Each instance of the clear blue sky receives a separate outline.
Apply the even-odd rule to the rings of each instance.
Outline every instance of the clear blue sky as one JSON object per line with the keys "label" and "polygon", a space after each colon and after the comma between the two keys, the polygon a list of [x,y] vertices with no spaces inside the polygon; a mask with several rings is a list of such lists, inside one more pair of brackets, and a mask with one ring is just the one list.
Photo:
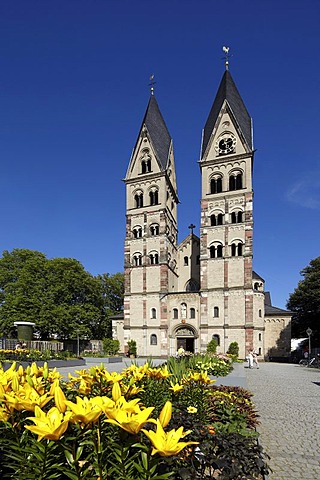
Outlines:
{"label": "clear blue sky", "polygon": [[193,221],[199,231],[200,174],[198,164],[201,134],[224,70],[222,45],[230,46],[230,71],[253,119],[256,152],[254,170],[254,268],[266,281],[266,288],[271,291],[273,304],[282,308],[300,278],[300,270],[319,254],[320,172],[319,149],[320,71],[319,62],[320,40],[320,4],[318,0],[230,0],[226,2],[211,0],[2,0],[0,6],[0,169],[1,224],[0,249],[27,248],[41,251],[49,257],[70,257],[78,259],[91,274],[122,272],[125,225],[125,190],[122,182],[149,98],[149,76],[156,74],[156,97],[174,142],[179,194],[179,241],[188,234],[188,225]]}

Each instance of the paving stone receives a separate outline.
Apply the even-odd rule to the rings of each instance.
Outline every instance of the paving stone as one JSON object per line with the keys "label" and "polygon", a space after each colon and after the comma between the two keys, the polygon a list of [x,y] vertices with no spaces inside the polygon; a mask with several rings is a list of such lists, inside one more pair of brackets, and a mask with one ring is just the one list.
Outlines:
{"label": "paving stone", "polygon": [[269,464],[273,471],[269,476],[269,480],[295,480],[299,478],[306,480],[317,480],[320,476],[320,415],[319,411],[320,397],[320,370],[304,368],[291,364],[261,363],[259,371],[244,369],[249,390],[254,394],[253,400],[259,414],[261,423],[258,428],[261,444],[266,452],[270,457]]}

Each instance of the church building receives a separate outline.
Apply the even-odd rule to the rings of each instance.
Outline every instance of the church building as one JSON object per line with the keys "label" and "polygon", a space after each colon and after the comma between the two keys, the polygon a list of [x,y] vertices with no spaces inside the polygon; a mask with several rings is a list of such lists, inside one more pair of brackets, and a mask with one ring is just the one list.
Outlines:
{"label": "church building", "polygon": [[190,234],[179,244],[177,213],[179,201],[172,139],[152,89],[151,94],[125,178],[126,190],[126,230],[124,254],[125,290],[123,315],[113,318],[113,337],[120,341],[120,351],[126,353],[129,339],[136,341],[138,356],[164,357],[175,354],[181,345],[188,352],[205,352],[210,339],[217,339],[219,352],[227,352],[231,341],[239,344],[239,357],[243,359],[252,347],[263,357],[272,356],[284,357],[290,355],[290,312],[272,306],[270,294],[264,291],[264,280],[253,269],[253,166],[254,154],[252,120],[234,82],[226,62],[226,68],[203,130],[200,161],[201,195],[200,237],[194,234],[194,224],[189,225]]}

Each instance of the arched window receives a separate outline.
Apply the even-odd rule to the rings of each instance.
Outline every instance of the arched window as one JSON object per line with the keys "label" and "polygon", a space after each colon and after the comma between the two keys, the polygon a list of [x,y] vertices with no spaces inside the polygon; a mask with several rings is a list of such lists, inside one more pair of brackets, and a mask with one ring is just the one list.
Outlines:
{"label": "arched window", "polygon": [[259,317],[262,317],[262,311],[260,308],[259,310],[258,314],[259,312]]}
{"label": "arched window", "polygon": [[150,232],[151,236],[154,236],[159,235],[159,225],[157,224],[152,224],[150,227]]}
{"label": "arched window", "polygon": [[263,334],[259,333],[259,338],[258,336],[260,342],[262,339],[262,335]]}
{"label": "arched window", "polygon": [[213,310],[213,315],[215,318],[219,317],[219,307],[215,306]]}
{"label": "arched window", "polygon": [[231,256],[242,256],[243,254],[243,245],[240,241],[239,243],[233,243],[231,246]]}
{"label": "arched window", "polygon": [[195,308],[190,308],[190,318],[193,319],[195,318]]}
{"label": "arched window", "polygon": [[212,334],[212,339],[217,341],[217,345],[220,346],[220,336],[216,334],[214,334],[213,336]]}
{"label": "arched window", "polygon": [[149,254],[150,262],[151,265],[159,264],[159,256],[157,252],[153,252]]}
{"label": "arched window", "polygon": [[175,308],[173,310],[173,317],[174,319],[178,319],[178,310],[179,309]]}
{"label": "arched window", "polygon": [[141,266],[142,264],[142,257],[141,253],[135,253],[133,256],[133,265],[136,266]]}
{"label": "arched window", "polygon": [[184,266],[188,266],[189,261],[188,256],[185,256],[184,259]]}
{"label": "arched window", "polygon": [[214,214],[210,216],[210,220],[211,226],[223,225],[224,221],[224,215],[221,213],[217,214]]}
{"label": "arched window", "polygon": [[157,345],[157,335],[155,334],[151,334],[150,337],[150,345]]}
{"label": "arched window", "polygon": [[137,193],[136,193],[134,198],[135,200],[135,208],[142,208],[143,206],[143,193],[141,192]]}
{"label": "arched window", "polygon": [[241,211],[235,211],[231,213],[231,223],[235,224],[236,223],[242,223],[243,221],[243,212]]}
{"label": "arched window", "polygon": [[220,244],[216,244],[218,245],[214,245],[210,246],[210,258],[221,258],[223,255],[223,246]]}
{"label": "arched window", "polygon": [[150,202],[150,206],[157,205],[158,203],[158,190],[151,190],[149,193]]}
{"label": "arched window", "polygon": [[210,193],[212,194],[221,193],[222,191],[222,178],[219,176],[211,178],[210,183]]}
{"label": "arched window", "polygon": [[231,174],[229,178],[229,190],[232,191],[242,189],[243,185],[242,176],[243,178],[242,173],[236,172],[235,172]]}
{"label": "arched window", "polygon": [[151,159],[146,157],[142,160],[141,165],[141,172],[142,174],[151,172]]}
{"label": "arched window", "polygon": [[156,308],[151,308],[151,319],[156,319],[157,317],[157,313]]}
{"label": "arched window", "polygon": [[135,226],[133,230],[133,234],[134,238],[141,238],[142,236],[142,227],[138,226]]}

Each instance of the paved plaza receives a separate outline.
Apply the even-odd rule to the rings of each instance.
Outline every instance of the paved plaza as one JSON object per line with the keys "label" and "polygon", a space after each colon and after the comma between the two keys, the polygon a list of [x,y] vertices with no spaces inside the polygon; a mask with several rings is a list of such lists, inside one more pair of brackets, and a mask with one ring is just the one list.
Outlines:
{"label": "paved plaza", "polygon": [[320,369],[302,367],[294,364],[262,363],[259,370],[243,368],[246,376],[248,388],[254,395],[253,400],[260,417],[261,424],[258,429],[261,434],[260,439],[265,451],[270,457],[269,464],[274,472],[269,475],[269,480],[320,480]]}
{"label": "paved plaza", "polygon": [[[233,372],[227,377],[218,379],[217,384],[247,387],[254,395],[253,400],[260,417],[261,424],[259,425],[260,439],[263,448],[270,457],[269,464],[273,471],[269,476],[269,480],[320,480],[320,369],[307,368],[292,364],[266,363],[260,363],[259,370],[246,368],[246,364],[236,364]],[[120,371],[132,362],[128,359],[124,359],[122,363],[105,365],[109,371]],[[87,366],[70,369],[58,369],[66,377],[68,372],[72,373],[76,370],[89,367],[98,363],[91,359],[87,359]],[[138,359],[137,364],[143,364],[146,359]],[[155,364],[163,362],[160,360],[154,360]]]}

